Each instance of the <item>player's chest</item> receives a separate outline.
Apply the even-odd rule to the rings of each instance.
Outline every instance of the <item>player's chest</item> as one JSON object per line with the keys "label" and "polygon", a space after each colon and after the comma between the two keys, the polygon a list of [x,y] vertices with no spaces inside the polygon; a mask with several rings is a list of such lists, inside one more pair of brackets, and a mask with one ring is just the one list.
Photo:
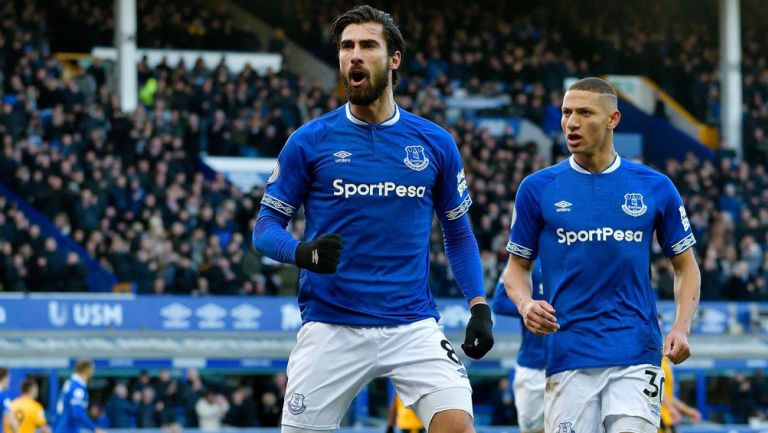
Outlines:
{"label": "player's chest", "polygon": [[540,204],[543,217],[547,224],[554,229],[561,228],[579,230],[587,230],[607,227],[616,230],[633,230],[652,231],[659,206],[652,191],[645,186],[631,183],[612,183],[602,179],[579,179],[548,190],[542,195]]}
{"label": "player's chest", "polygon": [[[420,139],[406,135],[390,135],[377,131],[365,131],[339,137],[321,142],[313,164],[314,185],[325,190],[337,190],[351,184],[360,186],[365,185],[373,186],[377,194],[389,190],[396,195],[398,186],[431,188],[434,184],[438,171],[438,159],[431,145]],[[364,191],[372,188],[363,186]]]}

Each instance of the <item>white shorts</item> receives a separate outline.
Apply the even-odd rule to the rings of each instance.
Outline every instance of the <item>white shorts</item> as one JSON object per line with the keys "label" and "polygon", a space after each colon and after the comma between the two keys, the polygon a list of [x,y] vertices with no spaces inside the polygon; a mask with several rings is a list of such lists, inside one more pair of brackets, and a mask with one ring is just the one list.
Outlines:
{"label": "white shorts", "polygon": [[517,417],[519,426],[521,433],[538,432],[544,428],[544,391],[546,382],[545,369],[535,369],[519,366],[515,370],[513,386],[514,392],[514,400],[517,412]]}
{"label": "white shorts", "polygon": [[[434,319],[426,319],[414,323],[392,327],[354,327],[315,322],[309,322],[303,325],[297,336],[298,341],[290,355],[287,370],[288,380],[282,418],[282,425],[315,430],[331,430],[339,428],[340,422],[354,398],[374,377],[387,377],[391,379],[398,394],[406,407],[412,406],[424,425],[428,426],[433,414],[446,409],[461,409],[472,415],[471,388],[465,367]],[[427,404],[414,404],[423,396],[450,388],[455,398],[449,399],[450,403],[434,402]]]}
{"label": "white shorts", "polygon": [[545,433],[600,432],[613,431],[616,426],[632,427],[627,431],[635,433],[656,433],[660,422],[661,399],[663,394],[663,373],[660,367],[647,364],[633,366],[583,369],[573,370],[557,373],[547,378],[545,396]]}

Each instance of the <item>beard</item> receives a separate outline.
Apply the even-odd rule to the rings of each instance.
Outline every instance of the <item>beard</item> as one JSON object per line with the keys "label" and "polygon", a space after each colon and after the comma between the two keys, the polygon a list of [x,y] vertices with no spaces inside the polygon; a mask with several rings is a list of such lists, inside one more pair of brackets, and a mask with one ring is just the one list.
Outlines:
{"label": "beard", "polygon": [[351,87],[349,76],[345,75],[343,79],[346,94],[350,102],[355,105],[369,105],[381,97],[388,84],[388,77],[386,74],[382,76],[377,76],[369,73],[367,77],[368,79],[362,86],[356,87]]}

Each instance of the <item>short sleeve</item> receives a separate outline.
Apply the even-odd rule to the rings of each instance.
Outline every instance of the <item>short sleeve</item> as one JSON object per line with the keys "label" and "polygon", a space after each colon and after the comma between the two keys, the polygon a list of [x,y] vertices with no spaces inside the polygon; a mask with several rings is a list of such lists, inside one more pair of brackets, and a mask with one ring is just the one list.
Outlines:
{"label": "short sleeve", "polygon": [[525,179],[519,186],[515,200],[513,211],[510,233],[510,237],[506,249],[510,253],[528,260],[534,260],[538,254],[538,246],[540,233],[542,225],[542,218],[536,192],[533,189],[533,183],[529,177]]}
{"label": "short sleeve", "polygon": [[267,186],[261,204],[291,218],[303,202],[308,190],[311,177],[309,171],[309,159],[307,155],[306,135],[300,130],[291,135],[277,158],[277,163],[267,182]]}
{"label": "short sleeve", "polygon": [[34,422],[35,426],[39,427],[47,424],[47,420],[46,417],[45,412],[42,408],[38,408],[36,411],[36,416]]}
{"label": "short sleeve", "polygon": [[452,137],[447,136],[445,149],[443,159],[437,179],[435,205],[437,214],[441,221],[450,221],[458,219],[467,213],[472,203],[460,155],[456,144]]}
{"label": "short sleeve", "polygon": [[665,177],[663,183],[657,190],[657,197],[659,204],[659,208],[660,215],[656,229],[657,238],[660,245],[666,256],[671,257],[681,254],[695,244],[696,240],[692,232],[689,220],[681,198],[678,192],[670,180]]}

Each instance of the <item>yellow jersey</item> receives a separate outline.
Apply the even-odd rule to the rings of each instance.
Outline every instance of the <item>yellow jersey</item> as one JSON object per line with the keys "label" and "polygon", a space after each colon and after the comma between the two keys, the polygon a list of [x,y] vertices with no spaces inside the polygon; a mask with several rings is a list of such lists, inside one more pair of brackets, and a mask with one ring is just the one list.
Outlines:
{"label": "yellow jersey", "polygon": [[402,431],[413,430],[419,430],[424,428],[418,417],[413,410],[406,408],[399,397],[395,395],[395,399],[397,418],[396,420],[398,428]]}
{"label": "yellow jersey", "polygon": [[[47,422],[44,410],[40,403],[30,398],[22,396],[12,401],[10,405],[11,411],[15,416],[19,424],[19,433],[35,433],[36,429],[47,424]],[[4,423],[4,429],[5,433],[11,433],[10,426]]]}
{"label": "yellow jersey", "polygon": [[[661,365],[665,379],[663,389],[663,401],[669,401],[674,395],[674,374],[672,370],[671,362],[667,357],[663,357]],[[662,404],[661,417],[662,426],[667,428],[672,427],[672,417],[665,405]],[[659,432],[671,431],[661,428]]]}

